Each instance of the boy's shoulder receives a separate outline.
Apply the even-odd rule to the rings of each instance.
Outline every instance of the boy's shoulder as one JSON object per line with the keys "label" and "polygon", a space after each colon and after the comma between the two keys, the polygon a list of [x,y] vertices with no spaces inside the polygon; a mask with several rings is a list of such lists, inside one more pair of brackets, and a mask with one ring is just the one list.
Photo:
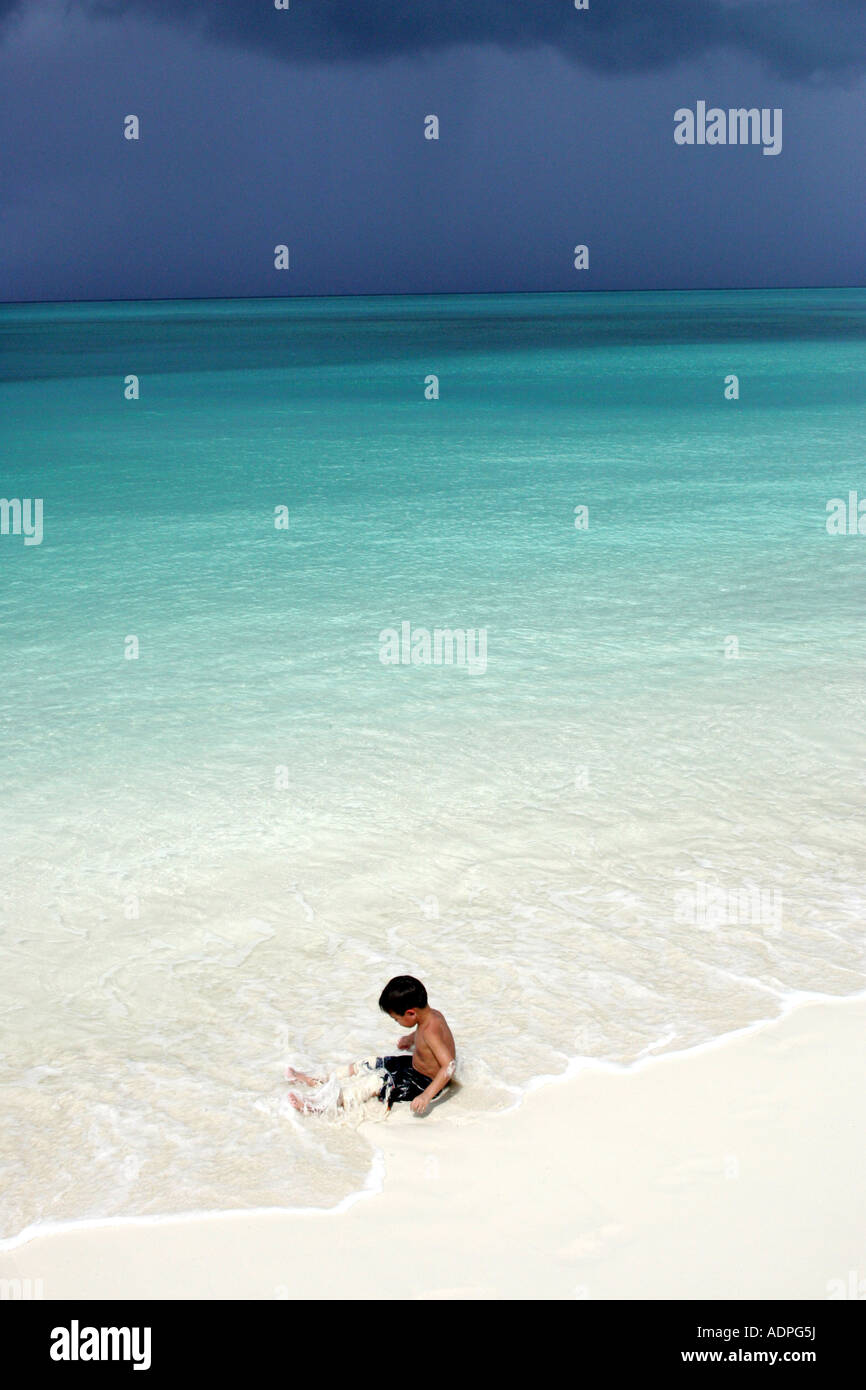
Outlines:
{"label": "boy's shoulder", "polygon": [[431,1013],[426,1025],[427,1031],[434,1031],[438,1033],[450,1034],[450,1029],[447,1021],[441,1011],[431,1007]]}

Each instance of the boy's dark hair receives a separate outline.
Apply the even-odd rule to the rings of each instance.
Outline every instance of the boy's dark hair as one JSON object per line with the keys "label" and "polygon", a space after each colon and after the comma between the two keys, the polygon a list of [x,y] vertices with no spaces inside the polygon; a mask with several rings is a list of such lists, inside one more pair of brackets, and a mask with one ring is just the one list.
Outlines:
{"label": "boy's dark hair", "polygon": [[412,976],[399,976],[391,979],[384,988],[379,1000],[379,1006],[382,1011],[388,1014],[404,1015],[408,1009],[426,1008],[428,1000],[427,992],[423,984]]}

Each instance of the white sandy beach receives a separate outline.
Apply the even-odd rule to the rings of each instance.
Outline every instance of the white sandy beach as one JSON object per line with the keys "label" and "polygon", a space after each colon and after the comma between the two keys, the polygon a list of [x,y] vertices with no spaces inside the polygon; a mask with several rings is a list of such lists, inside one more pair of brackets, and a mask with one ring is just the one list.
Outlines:
{"label": "white sandy beach", "polygon": [[41,1279],[45,1298],[363,1299],[371,1297],[461,1299],[808,1298],[848,1297],[866,1277],[866,1189],[861,1176],[866,1124],[866,1000],[802,1003],[783,1018],[692,1052],[650,1060],[628,1070],[594,1067],[531,1092],[516,1110],[465,1123],[457,1098],[419,1120],[402,1107],[387,1123],[366,1127],[384,1157],[384,1187],[336,1213],[254,1213],[98,1227],[68,1227],[0,1254],[0,1278]]}

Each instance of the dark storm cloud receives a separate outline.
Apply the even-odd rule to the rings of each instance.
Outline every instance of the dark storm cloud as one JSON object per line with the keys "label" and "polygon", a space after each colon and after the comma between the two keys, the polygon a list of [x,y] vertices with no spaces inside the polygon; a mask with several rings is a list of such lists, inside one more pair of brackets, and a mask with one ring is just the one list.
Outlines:
{"label": "dark storm cloud", "polygon": [[[285,61],[377,60],[444,49],[459,44],[490,44],[513,49],[547,45],[573,61],[605,74],[652,71],[721,48],[756,58],[778,76],[789,79],[849,80],[866,69],[866,3],[862,0],[682,0],[591,0],[590,11],[576,11],[570,0],[292,0],[289,12],[274,10],[272,0],[74,0],[92,16],[146,15],[194,29],[219,41],[265,51]],[[10,8],[9,0],[0,0],[0,10]]]}

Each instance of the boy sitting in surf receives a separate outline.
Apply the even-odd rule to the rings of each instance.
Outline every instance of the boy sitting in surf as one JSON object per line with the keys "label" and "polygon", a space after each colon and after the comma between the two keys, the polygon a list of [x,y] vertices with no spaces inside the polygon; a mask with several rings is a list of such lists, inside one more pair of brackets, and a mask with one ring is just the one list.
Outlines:
{"label": "boy sitting in surf", "polygon": [[[367,1099],[378,1092],[378,1099],[390,1108],[396,1102],[409,1102],[413,1113],[423,1115],[432,1101],[449,1085],[456,1066],[456,1051],[453,1036],[443,1015],[428,1004],[427,990],[420,981],[410,976],[399,976],[390,980],[380,995],[379,1007],[402,1027],[416,1030],[399,1039],[397,1046],[405,1053],[415,1048],[411,1056],[378,1057],[351,1064],[345,1074],[349,1077],[376,1077],[367,1089],[370,1096],[356,1090],[356,1099]],[[310,1077],[289,1067],[286,1074],[289,1081],[322,1088],[324,1094],[303,1099],[290,1091],[288,1099],[295,1109],[304,1112],[323,1112],[333,1098],[324,1096],[329,1081]],[[339,1106],[346,1105],[343,1088],[339,1088],[334,1098]]]}

